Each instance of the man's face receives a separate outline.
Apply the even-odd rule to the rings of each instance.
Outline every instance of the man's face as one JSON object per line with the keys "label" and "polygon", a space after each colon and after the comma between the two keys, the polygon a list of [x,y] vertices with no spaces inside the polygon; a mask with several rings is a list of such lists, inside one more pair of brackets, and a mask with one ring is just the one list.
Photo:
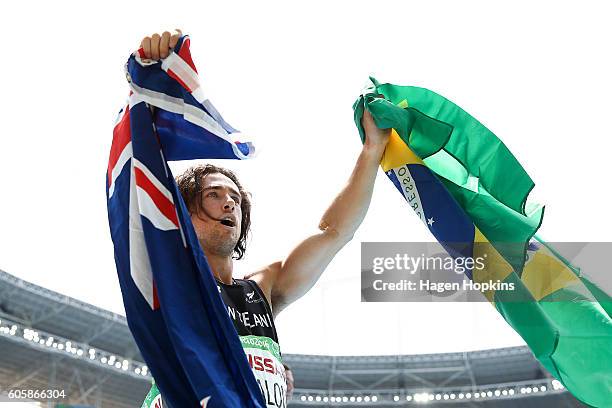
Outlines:
{"label": "man's face", "polygon": [[203,209],[191,215],[192,222],[199,241],[205,253],[223,256],[231,256],[240,236],[242,215],[240,206],[241,198],[238,187],[231,179],[219,173],[213,173],[205,176],[202,183],[201,205]]}

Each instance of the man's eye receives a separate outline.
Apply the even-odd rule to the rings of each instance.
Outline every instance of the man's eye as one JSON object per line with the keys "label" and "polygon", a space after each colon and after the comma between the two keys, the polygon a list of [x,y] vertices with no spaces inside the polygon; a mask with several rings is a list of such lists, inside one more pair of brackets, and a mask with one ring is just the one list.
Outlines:
{"label": "man's eye", "polygon": [[240,197],[236,196],[235,196],[231,198],[235,201],[234,202],[239,204],[240,202]]}
{"label": "man's eye", "polygon": [[209,192],[207,195],[207,197],[217,197],[217,193],[215,192]]}

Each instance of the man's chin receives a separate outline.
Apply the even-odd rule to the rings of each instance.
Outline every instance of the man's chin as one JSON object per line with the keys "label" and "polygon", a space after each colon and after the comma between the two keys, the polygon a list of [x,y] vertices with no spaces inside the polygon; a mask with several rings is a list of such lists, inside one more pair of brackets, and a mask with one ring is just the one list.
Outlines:
{"label": "man's chin", "polygon": [[219,224],[210,225],[208,228],[200,230],[198,237],[200,244],[205,251],[206,254],[213,254],[217,255],[226,254],[232,255],[235,247],[239,239],[239,233],[236,227],[230,227],[219,223]]}
{"label": "man's chin", "polygon": [[206,240],[205,238],[200,240],[200,244],[205,253],[206,254],[231,257],[233,254],[238,240],[229,240],[222,242],[211,240]]}

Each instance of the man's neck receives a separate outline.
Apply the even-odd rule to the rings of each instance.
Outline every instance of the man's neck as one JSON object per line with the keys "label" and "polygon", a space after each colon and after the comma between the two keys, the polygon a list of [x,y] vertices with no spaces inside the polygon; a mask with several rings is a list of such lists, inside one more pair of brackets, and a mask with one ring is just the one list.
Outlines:
{"label": "man's neck", "polygon": [[205,254],[214,276],[223,283],[228,284],[232,284],[233,263],[233,259],[229,256],[223,256],[211,254],[205,252]]}

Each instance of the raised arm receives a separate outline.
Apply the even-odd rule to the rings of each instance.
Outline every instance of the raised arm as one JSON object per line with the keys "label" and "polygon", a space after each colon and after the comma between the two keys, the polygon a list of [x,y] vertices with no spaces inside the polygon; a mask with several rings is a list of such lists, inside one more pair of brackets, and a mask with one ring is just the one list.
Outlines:
{"label": "raised arm", "polygon": [[275,315],[285,307],[302,296],[313,286],[332,259],[345,244],[350,241],[366,214],[370,203],[378,167],[390,134],[390,129],[377,129],[371,116],[366,110],[362,122],[367,137],[352,173],[346,185],[337,196],[324,214],[319,225],[320,232],[307,238],[291,251],[285,260],[271,265],[264,270],[252,276],[270,297]]}
{"label": "raised arm", "polygon": [[352,239],[354,234],[366,215],[371,199],[378,167],[388,141],[391,129],[380,129],[376,127],[370,113],[366,110],[363,117],[362,122],[366,135],[366,140],[353,171],[347,184],[334,200],[323,216],[319,225],[319,229],[331,235],[335,236],[342,246]]}

